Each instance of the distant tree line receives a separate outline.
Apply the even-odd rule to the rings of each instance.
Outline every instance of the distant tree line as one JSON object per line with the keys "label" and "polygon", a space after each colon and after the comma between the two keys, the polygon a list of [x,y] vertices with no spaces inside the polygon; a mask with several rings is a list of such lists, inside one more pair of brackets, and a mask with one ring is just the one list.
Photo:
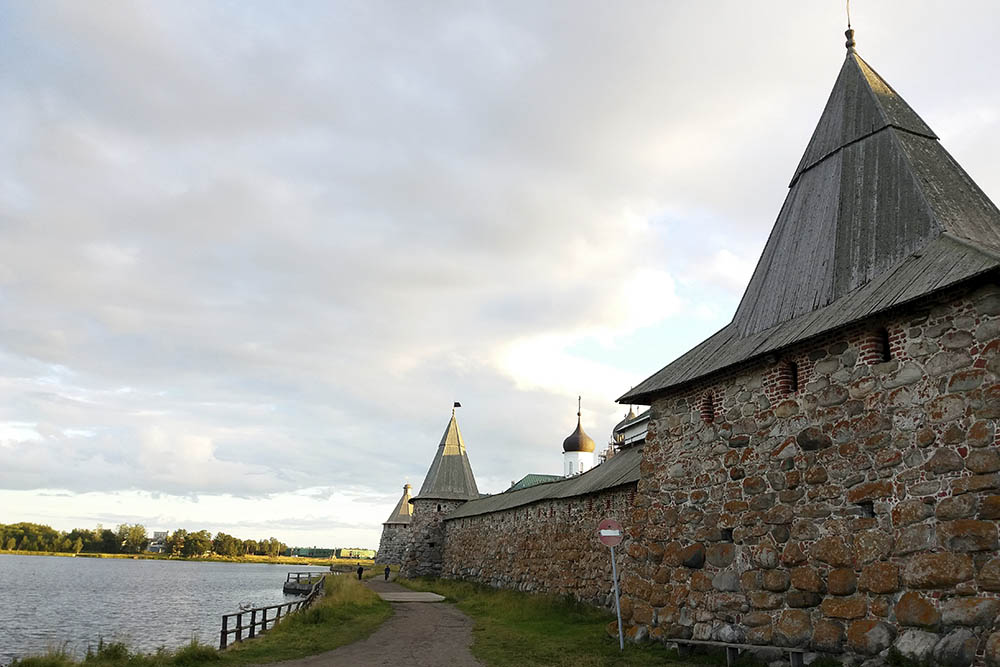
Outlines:
{"label": "distant tree line", "polygon": [[[121,524],[113,530],[104,527],[99,523],[95,529],[76,529],[66,532],[58,531],[46,525],[24,522],[13,524],[0,524],[0,550],[13,551],[36,551],[74,553],[138,554],[144,552],[152,541],[142,524]],[[221,532],[217,533],[214,538],[205,530],[195,532],[180,529],[168,534],[162,544],[163,554],[186,557],[201,556],[211,553],[222,556],[234,557],[250,555],[277,556],[288,551],[288,546],[273,537],[260,540],[243,540]]]}

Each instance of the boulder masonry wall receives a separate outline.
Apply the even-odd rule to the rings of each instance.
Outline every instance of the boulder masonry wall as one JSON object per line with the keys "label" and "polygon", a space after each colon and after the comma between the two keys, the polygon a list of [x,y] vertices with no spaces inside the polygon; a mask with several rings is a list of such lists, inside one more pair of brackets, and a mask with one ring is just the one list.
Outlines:
{"label": "boulder masonry wall", "polygon": [[997,522],[1000,517],[1000,450],[996,447],[1000,406],[1000,288],[993,284],[884,321],[881,326],[858,327],[820,341],[806,342],[766,361],[655,400],[634,507],[625,525],[631,536],[623,569],[623,614],[654,638],[695,638],[810,648],[819,651],[872,655],[893,647],[905,657],[941,665],[1000,664],[1000,565]]}

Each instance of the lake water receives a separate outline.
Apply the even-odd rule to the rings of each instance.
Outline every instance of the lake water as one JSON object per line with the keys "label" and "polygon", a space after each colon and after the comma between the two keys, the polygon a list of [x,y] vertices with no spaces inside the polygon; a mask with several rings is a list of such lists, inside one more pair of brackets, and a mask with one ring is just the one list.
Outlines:
{"label": "lake water", "polygon": [[133,648],[151,652],[159,647],[178,648],[194,638],[217,647],[222,615],[239,611],[240,605],[264,606],[298,599],[283,594],[282,587],[287,571],[326,571],[319,567],[285,565],[0,555],[0,665],[6,665],[17,657],[41,653],[52,647],[63,647],[80,657],[103,636],[105,641],[123,641]]}

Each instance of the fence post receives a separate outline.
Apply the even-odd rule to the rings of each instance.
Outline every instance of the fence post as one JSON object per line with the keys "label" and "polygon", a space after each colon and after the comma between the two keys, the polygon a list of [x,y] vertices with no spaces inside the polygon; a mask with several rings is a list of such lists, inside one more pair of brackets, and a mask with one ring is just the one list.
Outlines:
{"label": "fence post", "polygon": [[255,633],[256,618],[257,610],[252,608],[251,612],[251,618],[250,622],[249,635],[250,639],[255,638],[256,634]]}
{"label": "fence post", "polygon": [[237,614],[237,623],[236,636],[237,642],[242,642],[243,638],[242,633],[243,628],[243,624],[242,620],[243,613],[241,612]]}
{"label": "fence post", "polygon": [[222,617],[222,627],[220,635],[220,643],[219,647],[221,651],[227,647],[228,634],[228,616],[224,615]]}

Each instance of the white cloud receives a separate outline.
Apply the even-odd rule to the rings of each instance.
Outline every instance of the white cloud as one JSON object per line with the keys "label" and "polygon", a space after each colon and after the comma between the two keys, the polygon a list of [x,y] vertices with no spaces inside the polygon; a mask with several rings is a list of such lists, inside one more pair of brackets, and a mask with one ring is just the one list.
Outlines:
{"label": "white cloud", "polygon": [[[531,470],[558,470],[559,443],[573,428],[577,393],[587,394],[587,429],[600,442],[621,415],[612,400],[637,381],[636,366],[653,372],[677,353],[672,326],[686,342],[710,334],[747,279],[840,65],[842,8],[787,0],[765,10],[745,3],[633,3],[613,10],[598,2],[410,6],[271,5],[12,3],[0,23],[0,58],[10,64],[0,84],[0,406],[0,489],[8,489],[0,521],[26,518],[35,489],[58,488],[87,500],[87,518],[150,514],[181,519],[191,497],[221,525],[232,506],[210,498],[258,499],[255,511],[281,506],[300,489],[324,489],[374,522],[390,510],[402,479],[420,483],[453,400],[463,399],[463,428],[480,478],[505,481]],[[860,50],[944,136],[956,137],[958,158],[994,199],[1000,192],[989,128],[997,116],[997,95],[981,79],[999,63],[989,30],[998,9],[983,1],[954,13],[944,4],[887,2],[856,9]],[[913,37],[933,23],[939,48],[919,49]],[[309,500],[315,526],[340,510]],[[311,542],[350,542],[317,531]],[[47,509],[52,522],[72,507]],[[159,492],[158,505],[134,499]]]}

